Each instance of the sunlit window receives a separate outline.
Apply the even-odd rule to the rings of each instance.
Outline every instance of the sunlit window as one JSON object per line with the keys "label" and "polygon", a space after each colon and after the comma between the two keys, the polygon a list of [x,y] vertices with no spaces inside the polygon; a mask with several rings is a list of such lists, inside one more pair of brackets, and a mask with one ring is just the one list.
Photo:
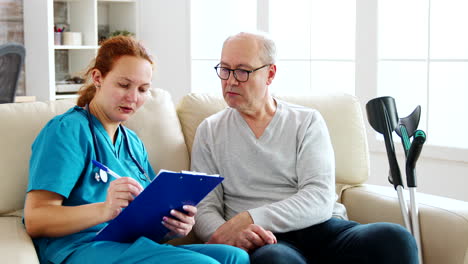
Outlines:
{"label": "sunlit window", "polygon": [[257,25],[257,8],[256,1],[248,0],[238,0],[234,1],[218,0],[198,0],[196,1],[191,1],[191,39],[192,73],[191,90],[194,92],[200,92],[217,94],[221,94],[221,83],[213,67],[219,62],[223,43],[226,38],[231,35],[241,31],[252,31],[256,29]]}
{"label": "sunlit window", "polygon": [[[378,0],[376,9],[357,10],[357,0],[240,0],[236,1],[218,0],[191,0],[191,91],[198,92],[220,93],[221,85],[213,68],[219,61],[223,41],[227,36],[240,31],[265,30],[270,33],[278,47],[277,74],[270,88],[274,94],[307,95],[338,93],[356,94],[366,97],[390,95],[396,99],[399,117],[404,117],[410,114],[417,105],[422,105],[422,114],[419,128],[427,132],[429,145],[468,149],[468,140],[461,140],[468,132],[468,122],[463,121],[468,114],[464,101],[468,98],[468,34],[465,34],[468,23],[468,0]],[[357,14],[362,18],[376,17],[364,20],[376,23],[377,41],[356,39],[356,31],[364,32],[362,24],[357,28]],[[359,50],[362,57],[370,58],[365,67],[356,65],[355,50]],[[366,76],[362,74],[366,68],[377,69]],[[369,84],[365,88],[355,87],[357,82]],[[360,78],[356,82],[356,72]]]}
{"label": "sunlit window", "polygon": [[201,92],[219,92],[220,83],[212,68],[219,60],[222,43],[228,35],[241,31],[257,30],[258,20],[267,20],[269,32],[278,46],[277,76],[270,88],[275,94],[317,94],[341,92],[354,94],[355,18],[355,1],[347,0],[295,0],[291,1],[273,0],[268,1],[268,12],[259,12],[269,18],[258,17],[256,1],[248,0],[240,1],[212,0],[192,1],[191,15],[192,25],[192,91]]}
{"label": "sunlit window", "polygon": [[269,0],[270,9],[269,30],[277,45],[278,50],[277,75],[271,87],[274,93],[294,95],[307,94],[323,94],[339,92],[354,94],[354,87],[355,27],[355,1],[345,0],[297,0],[293,1]]}
{"label": "sunlit window", "polygon": [[468,2],[460,0],[379,0],[378,78],[378,92],[379,96],[388,95],[393,96],[396,100],[399,117],[408,116],[417,105],[421,105],[423,111],[419,127],[428,133],[428,144],[460,148],[468,148],[468,140],[461,140],[468,132],[468,122],[461,122],[468,113],[468,109],[465,105],[465,101],[468,96],[468,36],[465,32],[468,24]]}

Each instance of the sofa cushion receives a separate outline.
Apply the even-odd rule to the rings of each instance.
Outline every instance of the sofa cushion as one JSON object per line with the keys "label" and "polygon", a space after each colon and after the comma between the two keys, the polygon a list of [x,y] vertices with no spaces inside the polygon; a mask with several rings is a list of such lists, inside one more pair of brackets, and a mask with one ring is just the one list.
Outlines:
{"label": "sofa cushion", "polygon": [[[337,190],[338,193],[347,185],[361,184],[367,180],[369,173],[369,163],[368,148],[363,116],[360,104],[356,97],[348,95],[330,95],[328,96],[279,96],[276,98],[292,103],[317,109],[323,116],[327,124],[335,153],[336,165],[336,182],[342,184]],[[196,130],[201,121],[207,117],[227,107],[223,97],[205,94],[189,94],[183,98],[177,107],[177,111],[182,127],[188,149],[191,150]]]}
{"label": "sofa cushion", "polygon": [[[419,218],[421,239],[421,243],[423,247],[423,255],[424,263],[468,263],[468,202],[437,196],[421,193],[417,193],[417,199],[419,210]],[[404,225],[398,198],[396,192],[393,187],[381,186],[366,184],[360,187],[347,189],[343,194],[342,201],[347,208],[349,219],[365,224],[375,222],[392,222]],[[408,202],[409,195],[405,190],[405,196]]]}
{"label": "sofa cushion", "polygon": [[[23,208],[28,176],[29,159],[31,154],[31,146],[38,133],[53,116],[63,113],[75,104],[75,100],[59,100],[61,101],[6,104],[0,105],[0,122],[5,129],[0,130],[0,146],[1,151],[0,158],[0,178],[3,182],[0,186],[0,215]],[[156,172],[162,168],[172,170],[185,170],[189,168],[189,157],[180,125],[172,100],[168,92],[160,89],[153,89],[147,101],[139,110],[126,124],[131,129],[135,131],[143,141],[148,152],[149,160]]]}
{"label": "sofa cushion", "polygon": [[31,264],[39,262],[34,246],[31,239],[27,234],[21,221],[21,218],[17,217],[0,217],[0,256],[2,261],[8,260],[4,263],[27,263]]}
{"label": "sofa cushion", "polygon": [[171,96],[167,91],[160,89],[152,89],[152,95],[140,109],[136,113],[136,114],[125,123],[126,126],[136,132],[144,144],[147,150],[149,160],[156,173],[161,169],[165,169],[174,171],[189,170],[189,156],[179,120]]}
{"label": "sofa cushion", "polygon": [[5,129],[0,129],[0,169],[0,178],[2,182],[0,186],[0,214],[11,211],[17,210],[23,208],[26,186],[27,188],[29,160],[31,153],[31,146],[38,133],[46,123],[49,120],[54,116],[62,113],[74,105],[74,101],[64,100],[63,101],[51,102],[18,103],[14,104],[0,104],[0,122]]}

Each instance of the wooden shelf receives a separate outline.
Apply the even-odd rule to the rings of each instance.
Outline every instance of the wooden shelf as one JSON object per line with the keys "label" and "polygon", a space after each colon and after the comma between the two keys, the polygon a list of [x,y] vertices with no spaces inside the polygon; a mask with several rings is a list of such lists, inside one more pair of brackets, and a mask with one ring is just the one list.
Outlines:
{"label": "wooden shelf", "polygon": [[99,2],[104,2],[102,3],[109,2],[116,2],[129,3],[133,3],[137,1],[135,0],[96,0]]}
{"label": "wooden shelf", "polygon": [[56,45],[55,44],[54,49],[59,50],[80,49],[98,49],[99,47],[100,46],[88,45],[81,45],[77,46],[67,45]]}
{"label": "wooden shelf", "polygon": [[[57,81],[65,79],[68,75],[77,76],[87,69],[90,63],[95,57],[99,48],[99,29],[105,33],[120,30],[127,30],[136,34],[138,22],[136,14],[138,9],[139,1],[131,0],[23,0],[23,9],[25,40],[25,45],[29,55],[25,57],[25,65],[30,66],[25,68],[26,80],[26,95],[36,96],[36,100],[41,101],[76,97],[76,95],[64,94],[58,94],[56,88]],[[81,33],[83,45],[53,45],[55,40],[54,27],[66,26],[68,31]],[[56,16],[53,11],[58,11]]]}
{"label": "wooden shelf", "polygon": [[79,0],[52,0],[55,2],[77,2],[81,0]]}
{"label": "wooden shelf", "polygon": [[78,94],[56,94],[56,100],[67,99],[71,99],[78,98]]}

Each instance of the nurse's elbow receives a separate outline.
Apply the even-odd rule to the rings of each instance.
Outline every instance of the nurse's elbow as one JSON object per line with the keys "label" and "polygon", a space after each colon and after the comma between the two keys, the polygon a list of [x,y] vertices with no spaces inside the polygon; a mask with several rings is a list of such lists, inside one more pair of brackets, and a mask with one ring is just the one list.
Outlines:
{"label": "nurse's elbow", "polygon": [[24,212],[24,221],[25,229],[28,235],[32,238],[37,238],[42,236],[44,231],[44,226],[40,225],[45,221],[50,221],[50,219],[41,219],[41,217],[38,213],[36,208],[31,208],[28,206],[26,206]]}
{"label": "nurse's elbow", "polygon": [[56,221],[55,217],[50,217],[56,215],[52,209],[55,206],[62,205],[63,197],[56,193],[51,192],[43,190],[34,190],[27,193],[26,198],[24,210],[24,221],[26,232],[33,238],[41,237],[50,232],[51,223]]}
{"label": "nurse's elbow", "polygon": [[36,209],[31,206],[27,197],[24,212],[24,218],[23,218],[25,229],[28,235],[32,238],[36,238],[40,236],[40,227],[37,225],[39,224],[35,217]]}
{"label": "nurse's elbow", "polygon": [[25,227],[27,234],[32,238],[37,238],[41,236],[41,231],[40,233],[41,228],[36,224],[38,223],[30,218],[32,217],[25,217],[24,219]]}

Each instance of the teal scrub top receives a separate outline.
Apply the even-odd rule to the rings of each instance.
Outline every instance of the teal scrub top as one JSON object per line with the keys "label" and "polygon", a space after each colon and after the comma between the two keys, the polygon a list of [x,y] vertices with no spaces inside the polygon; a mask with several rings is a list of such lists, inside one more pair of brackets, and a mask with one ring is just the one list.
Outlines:
{"label": "teal scrub top", "polygon": [[[119,175],[132,177],[145,188],[149,183],[131,158],[122,132],[119,131],[114,145],[98,119],[91,115],[94,127],[94,132],[97,138],[97,146],[94,146],[86,110],[80,107],[75,106],[62,115],[58,115],[48,122],[37,137],[33,144],[29,170],[29,180],[27,192],[34,190],[45,190],[57,193],[64,197],[63,206],[75,206],[105,201],[109,184],[114,178],[109,176],[106,183],[96,180],[95,173],[99,173],[99,169],[92,164],[92,160],[97,158],[95,147],[99,149],[100,162],[108,167]],[[108,223],[103,223],[74,234],[57,238],[51,238],[47,237],[34,239],[35,245],[38,251],[41,263],[53,262],[59,263],[66,259],[78,247],[84,243],[89,243],[99,230],[103,228]],[[142,142],[132,130],[126,129],[129,144],[133,155],[145,170],[151,180],[156,176],[148,161],[146,150]]]}

